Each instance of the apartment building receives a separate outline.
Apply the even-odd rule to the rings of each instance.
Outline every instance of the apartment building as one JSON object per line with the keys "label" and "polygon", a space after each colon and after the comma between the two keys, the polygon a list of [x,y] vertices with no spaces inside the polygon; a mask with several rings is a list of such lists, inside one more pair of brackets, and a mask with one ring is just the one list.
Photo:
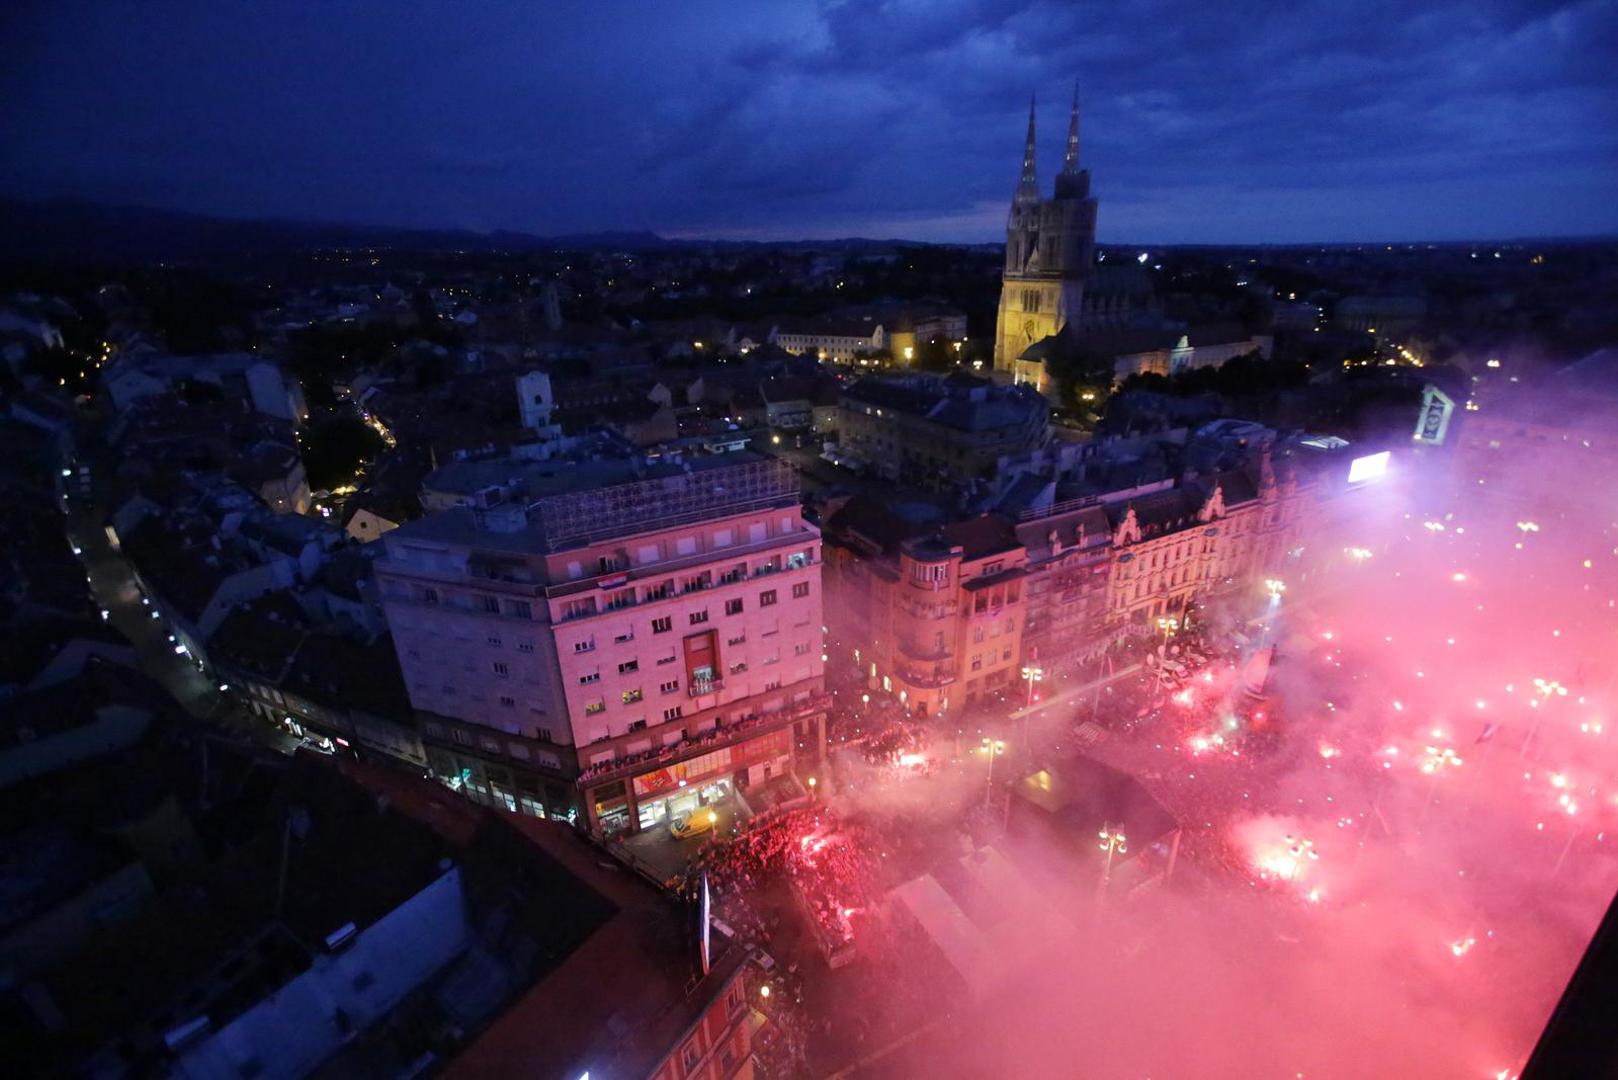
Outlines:
{"label": "apartment building", "polygon": [[833,620],[841,659],[854,663],[871,688],[893,694],[913,713],[933,716],[952,707],[969,707],[1004,698],[1016,687],[1022,651],[1024,552],[1010,524],[999,517],[987,516],[946,526],[932,534],[903,541],[886,550],[846,548],[837,552]]}
{"label": "apartment building", "polygon": [[477,505],[436,512],[388,533],[376,573],[412,704],[419,714],[430,767],[437,777],[485,802],[539,816],[583,816],[591,829],[607,833],[637,831],[733,798],[823,758],[825,705],[820,582],[821,534],[801,516],[796,474],[784,462],[743,451],[679,462],[623,460],[558,463],[480,497]]}
{"label": "apartment building", "polygon": [[1105,622],[1112,636],[1155,631],[1157,618],[1178,617],[1193,601],[1219,592],[1251,585],[1268,576],[1285,577],[1288,550],[1297,538],[1305,503],[1294,465],[1289,461],[1276,462],[1267,446],[1248,467],[1228,470],[1163,491],[1106,506],[1106,513],[1114,531]]}

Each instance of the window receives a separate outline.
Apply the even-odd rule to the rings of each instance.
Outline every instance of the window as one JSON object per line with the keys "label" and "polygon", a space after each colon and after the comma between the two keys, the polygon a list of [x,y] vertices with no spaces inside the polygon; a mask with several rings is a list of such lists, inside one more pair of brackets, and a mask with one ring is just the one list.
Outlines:
{"label": "window", "polygon": [[739,599],[733,599],[725,601],[725,613],[727,616],[741,614],[743,611],[743,600]]}
{"label": "window", "polygon": [[677,658],[676,654],[670,653],[668,655],[658,658],[656,662],[659,666],[673,663]]}
{"label": "window", "polygon": [[589,616],[595,614],[596,610],[595,597],[587,598],[565,602],[562,607],[562,619],[566,620]]}
{"label": "window", "polygon": [[792,594],[794,598],[807,598],[810,594],[811,588],[809,582],[804,582],[793,585]]}
{"label": "window", "polygon": [[437,605],[439,602],[439,594],[435,588],[417,586],[415,592],[415,600],[420,603],[431,605]]}
{"label": "window", "polygon": [[500,609],[499,599],[496,597],[483,595],[485,596],[479,596],[479,609],[488,613],[498,613]]}
{"label": "window", "polygon": [[976,654],[972,656],[970,663],[970,670],[977,671],[981,669],[982,665],[982,658],[981,654]]}
{"label": "window", "polygon": [[629,674],[638,671],[638,660],[631,660],[618,664],[618,670],[620,674]]}
{"label": "window", "polygon": [[633,627],[614,636],[614,642],[617,644],[623,644],[633,641],[634,637]]}
{"label": "window", "polygon": [[652,626],[654,633],[665,633],[672,630],[672,617],[662,617],[652,620]]}
{"label": "window", "polygon": [[488,636],[486,640],[488,645],[492,647],[501,647],[503,643],[502,639],[497,636]]}
{"label": "window", "polygon": [[[504,613],[508,616],[526,619],[532,619],[532,605],[530,601],[506,600],[504,604]],[[589,601],[591,613],[594,609],[593,599]]]}
{"label": "window", "polygon": [[526,746],[516,742],[508,743],[508,753],[512,758],[525,761],[529,759],[529,752]]}
{"label": "window", "polygon": [[695,1039],[685,1045],[682,1050],[682,1059],[687,1072],[694,1070],[701,1057],[700,1047]]}
{"label": "window", "polygon": [[760,607],[765,607],[772,606],[777,603],[777,594],[776,590],[768,590],[761,592],[759,599]]}
{"label": "window", "polygon": [[623,691],[621,696],[623,704],[632,704],[643,699],[643,691],[639,688],[634,688],[636,689]]}
{"label": "window", "polygon": [[509,677],[509,666],[504,662],[497,661],[490,664],[495,675],[502,677]]}
{"label": "window", "polygon": [[662,682],[659,687],[660,691],[665,694],[676,692],[679,687],[678,679]]}
{"label": "window", "polygon": [[972,639],[974,643],[982,643],[984,639],[985,633],[984,627],[980,625],[975,627],[974,626]]}
{"label": "window", "polygon": [[500,696],[499,701],[502,706],[510,708],[515,707],[516,703],[515,698],[508,696]]}
{"label": "window", "polygon": [[524,653],[533,653],[535,649],[535,644],[531,641],[520,641],[517,646],[518,651]]}
{"label": "window", "polygon": [[598,700],[587,703],[584,710],[586,716],[598,714],[604,711],[606,707],[604,701]]}
{"label": "window", "polygon": [[709,614],[705,608],[701,610],[689,613],[689,621],[690,625],[699,625],[708,622]]}
{"label": "window", "polygon": [[645,719],[638,719],[628,723],[626,731],[633,732],[646,729],[647,723]]}
{"label": "window", "polygon": [[794,646],[794,654],[799,656],[807,654],[810,650],[810,645],[807,643],[799,643]]}
{"label": "window", "polygon": [[599,671],[595,671],[579,676],[578,681],[580,685],[588,685],[600,682],[600,675]]}
{"label": "window", "polygon": [[747,639],[745,633],[743,633],[727,639],[727,646],[737,646],[745,643]]}
{"label": "window", "polygon": [[587,653],[595,650],[595,644],[593,636],[574,642],[573,649],[575,654]]}
{"label": "window", "polygon": [[683,717],[683,706],[674,706],[663,710],[663,720],[670,721]]}

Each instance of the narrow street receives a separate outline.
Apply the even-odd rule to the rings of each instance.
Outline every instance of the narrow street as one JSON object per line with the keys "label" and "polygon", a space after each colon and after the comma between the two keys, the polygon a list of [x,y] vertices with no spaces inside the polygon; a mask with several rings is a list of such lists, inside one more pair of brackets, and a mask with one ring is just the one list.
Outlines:
{"label": "narrow street", "polygon": [[84,567],[97,603],[108,613],[107,622],[125,636],[136,651],[141,670],[165,688],[189,716],[236,734],[244,735],[275,751],[290,755],[299,745],[296,739],[251,716],[201,670],[191,657],[176,653],[166,626],[143,601],[129,562],[113,548],[95,510],[78,506],[66,519],[66,531]]}

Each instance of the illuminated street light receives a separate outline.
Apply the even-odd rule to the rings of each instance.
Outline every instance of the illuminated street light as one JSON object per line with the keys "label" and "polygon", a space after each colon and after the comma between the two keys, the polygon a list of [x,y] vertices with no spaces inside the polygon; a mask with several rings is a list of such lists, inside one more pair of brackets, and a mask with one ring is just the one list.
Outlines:
{"label": "illuminated street light", "polygon": [[1280,579],[1265,579],[1263,583],[1265,588],[1273,601],[1278,601],[1286,589],[1285,583]]}
{"label": "illuminated street light", "polygon": [[1127,853],[1127,838],[1119,828],[1110,824],[1105,824],[1099,832],[1099,841],[1098,846],[1105,854],[1103,873],[1100,887],[1104,890],[1110,881],[1110,870],[1114,854]]}
{"label": "illuminated street light", "polygon": [[1163,633],[1166,644],[1180,627],[1180,619],[1170,616],[1168,617],[1159,617],[1156,621],[1158,627]]}
{"label": "illuminated street light", "polygon": [[1028,685],[1027,701],[1024,709],[1031,708],[1036,683],[1041,681],[1044,674],[1043,669],[1036,666],[1026,666],[1021,669],[1021,673]]}
{"label": "illuminated street light", "polygon": [[1538,698],[1530,701],[1530,706],[1536,708],[1534,721],[1520,751],[1520,757],[1525,757],[1529,747],[1537,736],[1544,713],[1542,706],[1548,704],[1554,697],[1566,697],[1568,689],[1557,681],[1535,678],[1533,684]]}
{"label": "illuminated street light", "polygon": [[1289,845],[1287,854],[1291,857],[1285,876],[1288,881],[1296,880],[1299,868],[1308,862],[1318,860],[1319,856],[1311,840],[1304,838],[1295,838],[1288,834],[1284,839]]}
{"label": "illuminated street light", "polygon": [[980,750],[987,755],[989,760],[984,805],[988,807],[992,793],[994,760],[1005,752],[1006,744],[1001,740],[983,737]]}

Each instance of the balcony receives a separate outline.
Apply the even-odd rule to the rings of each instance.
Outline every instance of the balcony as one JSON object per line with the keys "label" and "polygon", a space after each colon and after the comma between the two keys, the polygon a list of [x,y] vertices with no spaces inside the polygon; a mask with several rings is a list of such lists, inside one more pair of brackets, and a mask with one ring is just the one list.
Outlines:
{"label": "balcony", "polygon": [[[789,702],[779,711],[746,717],[682,739],[676,743],[651,749],[612,761],[590,766],[579,773],[578,782],[581,787],[630,776],[635,773],[745,740],[766,730],[782,727],[829,708],[832,701],[830,693],[813,693],[808,699],[794,704]],[[685,717],[681,722],[688,725],[708,714],[707,710],[692,717]]]}
{"label": "balcony", "polygon": [[688,684],[688,696],[694,698],[716,693],[723,689],[724,681],[720,678],[709,678],[707,679],[693,679]]}

